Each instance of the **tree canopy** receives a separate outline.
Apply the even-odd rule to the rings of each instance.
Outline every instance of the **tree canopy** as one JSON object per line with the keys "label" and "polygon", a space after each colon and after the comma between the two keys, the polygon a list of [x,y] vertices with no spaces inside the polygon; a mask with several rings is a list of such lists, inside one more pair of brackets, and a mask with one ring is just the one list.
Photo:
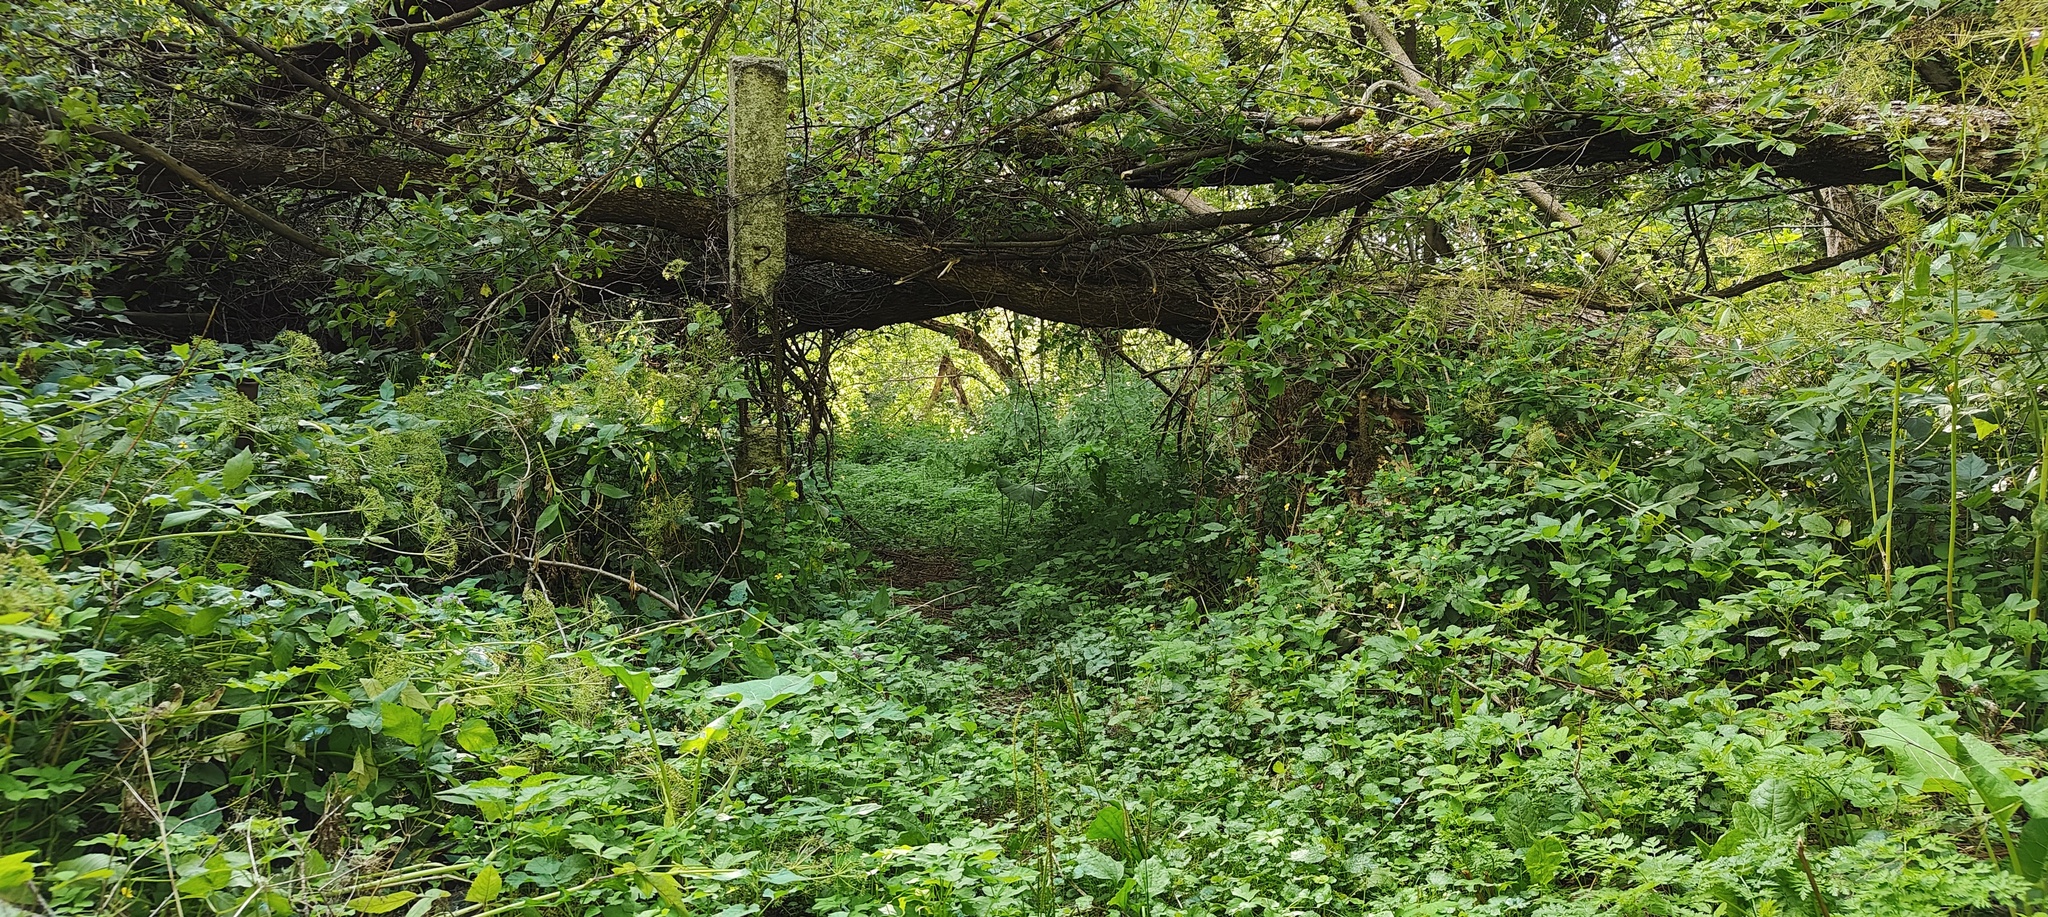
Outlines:
{"label": "tree canopy", "polygon": [[10,268],[9,289],[38,315],[77,310],[160,324],[179,314],[270,329],[297,303],[314,303],[316,321],[368,338],[454,339],[508,318],[560,315],[593,300],[713,295],[721,282],[724,61],[741,53],[787,60],[792,84],[789,331],[877,327],[994,306],[1081,326],[1166,328],[1193,340],[1244,323],[1289,277],[1322,265],[1363,265],[1371,275],[1474,270],[1506,281],[1557,280],[1635,308],[1711,294],[1743,279],[1727,245],[1790,213],[1821,211],[1846,244],[1782,261],[1788,267],[1895,237],[1869,213],[1875,193],[1923,191],[1928,210],[1970,206],[2038,157],[2034,135],[2016,122],[2040,43],[2026,4],[1620,2],[1371,4],[1360,0],[695,4],[630,2],[240,3],[146,0],[88,4],[39,0],[15,5],[0,58],[9,116],[0,162],[28,175],[30,222],[9,232],[40,259]]}

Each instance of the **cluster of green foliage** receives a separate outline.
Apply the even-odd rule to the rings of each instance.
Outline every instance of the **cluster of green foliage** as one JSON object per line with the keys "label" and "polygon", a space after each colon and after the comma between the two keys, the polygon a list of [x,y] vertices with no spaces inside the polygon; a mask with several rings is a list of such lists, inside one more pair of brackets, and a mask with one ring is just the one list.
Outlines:
{"label": "cluster of green foliage", "polygon": [[[1073,2],[824,5],[495,3],[474,17],[388,4],[30,0],[7,9],[0,55],[0,154],[29,165],[0,191],[0,914],[819,917],[1310,914],[1749,917],[2048,913],[2048,303],[2039,1],[1834,0],[1811,4]],[[996,316],[880,333],[726,334],[700,225],[719,186],[717,58],[769,50],[792,58],[798,115],[791,184],[812,228],[936,252],[929,266],[839,264],[848,287],[913,287],[998,251],[1028,280],[1156,282],[1191,251],[1235,265],[1209,279],[1258,293],[1199,345]],[[1528,185],[1487,179],[1393,192],[1366,209],[1129,239],[1116,232],[1189,209],[1299,205],[1342,185],[1205,188],[1179,200],[1119,184],[1134,167],[1200,153],[1195,181],[1355,104],[1357,117],[1315,143],[1479,141],[1580,118],[1640,134],[1669,169],[1546,174],[1585,225],[1527,208]],[[201,153],[286,151],[432,171],[445,185],[311,190],[241,176],[236,192],[308,229],[335,257],[289,249],[233,211],[90,137],[115,129]],[[1847,228],[1759,164],[1710,169],[1704,150],[1802,151],[1774,132],[1821,123],[1896,136],[1897,183],[1844,190],[1870,219]],[[1898,241],[1885,253],[1709,305],[1662,297],[1830,254],[1848,228]],[[347,46],[328,90],[387,115],[366,128],[329,95],[258,66],[236,37],[278,54]],[[1368,103],[1409,75],[1368,32],[1389,23],[1446,104]],[[575,211],[600,195],[646,191],[647,214],[597,229]],[[1966,175],[1980,129],[2011,141],[1996,175]],[[223,328],[239,345],[168,333]]]}
{"label": "cluster of green foliage", "polygon": [[[1317,382],[1315,410],[1347,411],[1363,388],[1430,405],[1426,426],[1393,451],[1368,486],[1275,480],[1298,522],[1276,538],[1239,513],[1209,524],[1163,516],[1141,538],[1176,549],[1216,536],[1242,550],[1156,567],[1114,540],[1078,539],[1079,517],[1123,518],[1134,500],[1072,501],[1029,539],[1060,544],[1066,564],[1018,563],[936,633],[978,635],[969,658],[939,665],[982,682],[973,708],[1009,711],[1041,798],[1010,817],[1038,830],[1005,851],[1038,871],[1037,913],[1098,907],[1121,913],[1879,914],[2037,911],[2048,842],[2048,783],[2040,780],[2042,546],[2048,535],[2042,488],[2037,323],[1958,320],[1945,310],[2002,304],[2004,317],[2033,316],[2038,247],[2001,238],[1969,277],[1908,274],[1889,306],[1904,332],[1738,347],[1689,327],[1535,331],[1505,337],[1447,332],[1431,309],[1403,309],[1339,287],[1310,291],[1225,352],[1256,402],[1272,379]],[[911,436],[860,470],[864,504],[879,510],[928,486],[906,459],[932,463],[930,439]],[[1072,562],[1098,550],[1138,571],[1121,582],[1085,574]],[[1037,453],[1048,459],[1118,438],[1084,430]],[[950,458],[963,463],[1004,441],[999,429],[964,440]],[[1145,450],[1124,447],[1111,474],[1144,480]],[[925,529],[927,551],[958,544],[943,527]]]}
{"label": "cluster of green foliage", "polygon": [[[1675,154],[1681,168],[1647,177],[1609,176],[1572,203],[1594,233],[1632,238],[1621,269],[1652,286],[1683,289],[1797,244],[1777,228],[1804,207],[1791,197],[1727,213],[1718,201],[1753,191],[1767,170],[1730,180],[1696,166],[1714,150],[1797,152],[1773,131],[1793,121],[1831,122],[1857,107],[1919,97],[2025,110],[2039,94],[2038,0],[1841,0],[1803,5],[1624,3],[1601,0],[1517,4],[1080,2],[822,4],[796,10],[770,4],[503,3],[457,27],[383,35],[393,17],[436,17],[455,4],[236,2],[214,11],[236,39],[289,56],[332,45],[349,53],[310,66],[387,123],[361,123],[326,95],[278,74],[179,5],[161,0],[35,0],[12,5],[0,51],[0,97],[11,134],[34,124],[51,169],[0,193],[1,286],[13,304],[0,327],[38,329],[73,320],[303,322],[354,346],[392,351],[526,352],[525,331],[549,336],[601,286],[657,301],[704,280],[708,258],[684,239],[579,225],[555,198],[630,188],[718,194],[724,56],[769,53],[792,59],[802,127],[792,164],[797,204],[813,212],[876,214],[951,240],[1003,245],[1002,235],[1085,225],[1091,233],[1179,213],[1171,203],[1116,187],[1132,165],[1232,144],[1282,142],[1302,135],[1292,122],[1357,111],[1343,133],[1489,131],[1544,126],[1560,111],[1652,136],[1644,155]],[[276,208],[341,255],[310,260],[202,194],[168,193],[128,154],[87,138],[97,128],[153,135],[160,143],[243,141],[259,152],[301,148],[344,157],[462,146],[417,162],[453,178],[410,183],[401,170],[368,196],[279,192]],[[1483,181],[1396,193],[1362,245],[1340,221],[1285,227],[1290,243],[1325,254],[1414,248],[1412,228],[1426,219],[1449,233],[1459,265],[1575,280],[1588,260],[1575,246],[1514,243],[1548,236],[1551,219],[1524,206],[1513,183]],[[1361,29],[1358,9],[1394,24],[1449,111],[1415,112],[1413,100],[1377,89],[1403,73]],[[1918,145],[1902,144],[1901,174],[1936,183],[1960,171]],[[1216,191],[1217,206],[1297,200],[1285,180],[1275,188]],[[1100,238],[1087,253],[1141,257],[1148,242]],[[1914,74],[1945,67],[1963,88],[1930,92]],[[1105,86],[1140,88],[1149,103],[1100,101]],[[1732,251],[1703,237],[1756,234]],[[1205,171],[1229,166],[1227,156],[1204,156]]]}
{"label": "cluster of green foliage", "polygon": [[[791,481],[745,464],[730,400],[747,396],[717,336],[706,329],[680,345],[583,330],[577,364],[363,385],[302,334],[250,349],[200,341],[165,350],[51,341],[12,349],[5,369],[4,610],[7,740],[0,753],[9,888],[18,892],[39,860],[31,905],[93,914],[171,903],[230,912],[294,912],[315,901],[375,914],[448,892],[407,886],[460,875],[476,913],[497,906],[493,882],[543,899],[589,879],[587,865],[544,865],[567,839],[540,826],[587,802],[668,826],[708,795],[703,770],[668,781],[650,731],[658,714],[723,705],[722,696],[648,697],[651,676],[623,661],[627,652],[720,682],[776,673],[774,649],[757,635],[831,591],[846,552]],[[539,735],[567,728],[590,768],[577,779],[550,769]],[[598,561],[629,587],[602,594],[577,574]],[[613,720],[609,695],[616,684],[643,701],[632,719]],[[454,841],[462,866],[423,867],[419,855]],[[509,841],[514,824],[534,829],[532,850]],[[673,886],[661,871],[621,887]],[[661,787],[662,807],[643,807],[647,785]],[[743,685],[743,706],[774,703]]]}
{"label": "cluster of green foliage", "polygon": [[[795,480],[752,458],[736,360],[707,324],[661,340],[653,323],[579,330],[571,361],[467,376],[437,365],[404,383],[346,363],[297,334],[257,347],[42,342],[13,348],[4,369],[6,758],[0,882],[15,905],[49,913],[1162,914],[1919,914],[2032,912],[2048,901],[2048,784],[2039,775],[2043,549],[2037,244],[1989,212],[1932,225],[1883,300],[1891,334],[1844,321],[1755,346],[1725,336],[1768,314],[1727,313],[1726,326],[1539,322],[1520,332],[1446,326],[1439,301],[1404,304],[1323,276],[1208,356],[1223,393],[1191,413],[1108,359],[1073,359],[1049,382],[974,403],[970,423],[866,423],[842,436],[834,473]],[[1422,407],[1421,426],[1384,442],[1372,479],[1264,472],[1208,445],[1257,438],[1262,403],[1341,416],[1363,399]]]}
{"label": "cluster of green foliage", "polygon": [[[577,327],[568,360],[466,375],[422,354],[409,380],[332,355],[301,334],[256,347],[39,341],[7,352],[0,621],[6,679],[0,896],[48,913],[612,914],[1866,914],[2033,913],[2048,903],[2048,782],[2042,774],[2044,510],[2039,241],[2010,219],[2017,205],[1931,223],[1895,278],[1861,282],[1862,306],[1821,285],[1704,323],[1581,323],[1526,313],[1484,322],[1489,304],[1391,300],[1332,275],[1307,278],[1252,331],[1203,355],[1212,383],[1195,410],[1098,353],[1041,333],[1038,380],[928,414],[851,396],[833,469],[793,479],[752,445],[739,362],[708,321]],[[1396,436],[1337,445],[1380,450],[1371,478],[1261,468],[1242,457],[1275,407],[1336,422],[1364,405],[1414,405],[1422,422]],[[1837,318],[1783,326],[1786,309],[1838,308]]]}

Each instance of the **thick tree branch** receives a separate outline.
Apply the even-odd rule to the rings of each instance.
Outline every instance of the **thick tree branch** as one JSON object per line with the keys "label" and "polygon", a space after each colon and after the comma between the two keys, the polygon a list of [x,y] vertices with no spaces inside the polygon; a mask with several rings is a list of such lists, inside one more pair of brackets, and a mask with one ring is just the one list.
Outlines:
{"label": "thick tree branch", "polygon": [[1612,313],[1637,312],[1677,308],[1710,300],[1728,299],[1801,276],[1806,276],[1853,261],[1880,253],[1901,241],[1898,235],[1887,235],[1854,248],[1807,262],[1756,275],[1739,282],[1711,290],[1684,294],[1664,301],[1640,301],[1622,302],[1594,296],[1580,298],[1581,304],[1593,310]]}
{"label": "thick tree branch", "polygon": [[[1530,130],[1497,129],[1478,134],[1420,137],[1407,135],[1349,142],[1344,148],[1297,143],[1256,144],[1225,160],[1196,153],[1124,172],[1126,182],[1136,187],[1165,188],[1191,184],[1253,184],[1260,180],[1327,180],[1339,186],[1318,196],[1263,206],[1127,224],[1090,232],[1036,232],[980,241],[977,247],[1064,245],[1095,238],[1163,235],[1238,226],[1279,225],[1334,216],[1406,189],[1444,183],[1488,172],[1508,173],[1567,166],[1634,162],[1646,164],[1688,163],[1698,167],[1764,165],[1816,188],[1887,182],[1902,177],[1886,138],[1897,128],[1886,115],[1864,114],[1846,119],[1863,131],[1837,124],[1784,129],[1777,137],[1793,144],[1792,152],[1758,150],[1753,146],[1683,146],[1676,135],[1600,128],[1589,120]],[[2003,114],[1979,109],[1943,108],[1911,115],[1917,135],[1931,138],[1919,155],[1933,163],[1957,157],[1956,128],[1968,125],[1978,135],[1969,143],[1965,186],[1981,187],[2025,160],[2013,121]]]}
{"label": "thick tree branch", "polygon": [[1994,109],[1959,106],[1934,106],[1896,112],[1878,109],[1812,114],[1802,118],[1744,119],[1734,112],[1676,111],[1628,119],[1629,127],[1610,114],[1563,112],[1529,125],[1445,130],[1434,134],[1402,134],[1260,142],[1193,149],[1122,169],[1123,183],[1143,188],[1318,183],[1391,191],[1436,184],[1488,171],[1509,174],[1557,168],[1624,163],[1730,168],[1764,165],[1778,176],[1821,187],[1888,183],[1911,175],[1903,170],[1889,137],[1915,136],[1927,139],[1927,148],[1915,153],[1933,164],[1955,156],[1958,133],[1969,133],[1967,169],[1981,175],[1997,175],[2023,161],[2013,150],[2020,133],[2010,115]]}
{"label": "thick tree branch", "polygon": [[1887,235],[1854,248],[1798,265],[1784,268],[1751,277],[1740,282],[1713,290],[1681,297],[1668,304],[1673,306],[1690,304],[1708,299],[1728,299],[1800,276],[1805,276],[1852,261],[1877,254],[1900,242],[1898,235]]}
{"label": "thick tree branch", "polygon": [[[1407,90],[1430,107],[1441,111],[1450,109],[1448,103],[1427,85],[1424,76],[1398,38],[1383,20],[1366,7],[1361,0],[1347,0],[1347,9],[1354,20],[1376,39],[1388,57],[1395,63]],[[1518,190],[1544,214],[1575,237],[1584,224],[1563,203],[1535,179],[1524,176],[1515,180]],[[1588,248],[1604,269],[1613,267],[1618,257],[1612,246],[1596,242]]]}
{"label": "thick tree branch", "polygon": [[[878,231],[857,222],[793,212],[789,216],[789,251],[794,258],[857,269],[855,276],[825,281],[821,291],[855,284],[859,308],[839,309],[834,296],[821,297],[835,306],[807,314],[803,298],[791,297],[798,330],[869,328],[988,308],[1004,308],[1057,322],[1102,327],[1208,328],[1234,308],[1229,278],[1219,294],[1204,287],[1202,278],[1148,264],[1123,264],[1097,259],[1071,267],[1055,259],[1026,260],[971,256],[916,239]],[[438,163],[243,144],[177,143],[166,153],[221,188],[277,188],[400,196],[440,192],[470,184],[474,179]],[[725,208],[714,198],[668,189],[629,187],[592,191],[566,187],[546,191],[514,177],[497,183],[501,197],[531,206],[566,207],[570,218],[584,222],[656,228],[700,241],[723,237]],[[30,172],[48,170],[37,144],[9,138],[0,144],[0,166],[16,166]]]}
{"label": "thick tree branch", "polygon": [[630,595],[645,594],[671,610],[674,614],[681,615],[686,613],[678,602],[640,583],[636,579],[591,566],[508,551],[501,551],[493,558],[506,558],[538,566],[547,566],[578,571],[606,578],[627,586]]}
{"label": "thick tree branch", "polygon": [[992,247],[1031,246],[1054,247],[1103,238],[1153,236],[1204,231],[1236,226],[1282,226],[1339,215],[1348,210],[1373,203],[1396,189],[1374,186],[1344,189],[1306,200],[1232,210],[1211,209],[1191,212],[1183,216],[1125,224],[1090,231],[1042,232],[1011,235],[992,243],[961,242],[957,246],[963,250],[985,250]]}
{"label": "thick tree branch", "polygon": [[916,321],[917,326],[950,336],[960,349],[973,353],[978,357],[1007,384],[1014,385],[1020,384],[1023,379],[1022,371],[989,342],[973,329],[966,326],[935,320]]}
{"label": "thick tree branch", "polygon": [[1449,107],[1445,100],[1427,85],[1427,79],[1389,26],[1359,0],[1345,0],[1344,10],[1354,25],[1370,35],[1395,65],[1402,84],[1408,92],[1432,108],[1444,109]]}
{"label": "thick tree branch", "polygon": [[465,7],[456,6],[438,18],[420,22],[405,22],[378,26],[378,31],[384,35],[395,38],[437,32],[449,31],[469,24],[491,13],[515,9],[533,4],[539,0],[488,0]]}
{"label": "thick tree branch", "polygon": [[1121,346],[1116,335],[1110,332],[1100,332],[1096,335],[1095,342],[1099,350],[1106,355],[1115,357],[1129,368],[1140,378],[1152,385],[1171,401],[1177,394],[1157,378],[1157,372],[1147,370],[1127,353]]}
{"label": "thick tree branch", "polygon": [[[1098,327],[1155,327],[1195,337],[1252,308],[1259,290],[1231,268],[1211,262],[1165,263],[1149,252],[1088,243],[1108,238],[1193,233],[1235,226],[1277,226],[1340,215],[1397,191],[1481,174],[1594,162],[1689,162],[1697,165],[1770,164],[1778,173],[1819,186],[1881,181],[1896,177],[1888,138],[1905,129],[1931,140],[1919,153],[1934,162],[1954,155],[1949,145],[1965,124],[1980,136],[1970,144],[1970,170],[1994,175],[2019,162],[2011,119],[1972,109],[1942,108],[1898,114],[1869,114],[1844,118],[1849,130],[1789,125],[1770,129],[1796,145],[1791,152],[1701,144],[1713,132],[1687,131],[1692,147],[1678,144],[1679,131],[1610,130],[1589,119],[1569,119],[1543,128],[1346,141],[1340,148],[1297,143],[1248,146],[1244,157],[1209,173],[1193,161],[1132,170],[1133,184],[1161,187],[1280,172],[1340,179],[1340,187],[1316,198],[1118,226],[977,240],[938,241],[880,230],[860,220],[791,213],[788,233],[792,258],[844,269],[812,274],[817,295],[789,297],[792,302],[818,304],[812,314],[795,314],[799,330],[869,328],[998,306],[1057,322]],[[232,143],[182,142],[157,148],[223,190],[275,188],[398,195],[443,191],[473,184],[477,177],[434,162]],[[723,207],[715,198],[667,189],[628,187],[542,190],[515,177],[493,179],[505,206],[552,207],[582,222],[651,227],[707,242],[723,235]],[[42,171],[38,146],[0,141],[0,165]],[[155,167],[175,173],[169,163],[146,156]]]}
{"label": "thick tree branch", "polygon": [[[276,235],[326,259],[337,259],[340,254],[322,242],[252,205],[169,153],[145,141],[110,127],[71,123],[69,128],[118,147],[185,182],[197,190]],[[37,119],[52,127],[64,127],[67,123],[60,113],[48,109],[34,114]]]}

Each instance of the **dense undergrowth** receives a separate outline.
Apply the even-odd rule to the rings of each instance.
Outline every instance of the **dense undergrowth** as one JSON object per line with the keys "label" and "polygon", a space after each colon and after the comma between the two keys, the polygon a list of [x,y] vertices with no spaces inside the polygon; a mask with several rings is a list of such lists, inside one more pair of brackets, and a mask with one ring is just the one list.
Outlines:
{"label": "dense undergrowth", "polygon": [[[1369,483],[1225,465],[1209,445],[1254,436],[1261,419],[1209,400],[1163,429],[1161,392],[1107,368],[987,400],[961,423],[851,424],[832,475],[793,481],[748,451],[723,343],[708,330],[660,344],[637,329],[581,331],[572,362],[471,376],[433,369],[410,384],[376,382],[300,337],[252,348],[49,342],[14,348],[5,367],[4,751],[0,751],[0,886],[15,907],[38,913],[767,914],[1917,914],[2033,912],[2048,843],[2048,781],[2035,780],[2042,701],[2040,407],[1988,364],[1943,363],[1939,322],[1889,340],[1742,347],[1688,330],[1621,327],[1459,335],[1363,296],[1310,294],[1217,357],[1257,404],[1272,377],[1315,384],[1323,411],[1371,397],[1420,409],[1422,424],[1388,444]],[[1303,370],[1310,352],[1373,355]]]}
{"label": "dense undergrowth", "polygon": [[[0,49],[0,916],[1205,917],[1220,915],[1821,917],[2048,913],[2048,408],[2042,0],[1754,2],[798,3],[29,1],[10,5]],[[759,54],[789,63],[788,145],[753,150],[727,97],[729,61]],[[789,169],[743,211],[795,215],[776,257],[724,218],[749,152]],[[788,269],[766,309],[749,275],[780,260]]]}

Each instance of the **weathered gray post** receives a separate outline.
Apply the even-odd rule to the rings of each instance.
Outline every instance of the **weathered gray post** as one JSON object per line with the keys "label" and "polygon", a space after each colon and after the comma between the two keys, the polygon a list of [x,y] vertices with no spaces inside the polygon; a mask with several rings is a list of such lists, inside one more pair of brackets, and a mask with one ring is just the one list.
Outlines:
{"label": "weathered gray post", "polygon": [[[728,245],[731,304],[747,335],[773,335],[775,320],[774,290],[786,267],[787,74],[780,59],[762,57],[736,57],[731,60],[728,93]],[[741,346],[759,346],[761,341],[746,341]]]}
{"label": "weathered gray post", "polygon": [[738,403],[742,463],[747,473],[778,472],[786,467],[787,414],[784,396],[786,369],[778,336],[784,326],[774,291],[786,268],[787,122],[787,74],[781,61],[769,57],[734,57],[730,63],[728,90],[728,278],[730,301],[729,327],[740,350],[755,356],[749,363],[753,398]]}

